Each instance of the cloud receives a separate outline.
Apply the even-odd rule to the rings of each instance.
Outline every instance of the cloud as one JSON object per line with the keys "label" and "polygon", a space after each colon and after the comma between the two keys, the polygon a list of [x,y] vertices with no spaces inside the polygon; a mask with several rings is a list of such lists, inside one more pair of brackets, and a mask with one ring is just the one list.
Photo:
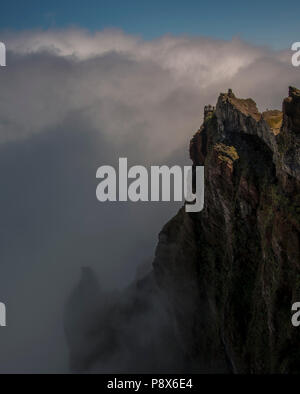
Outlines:
{"label": "cloud", "polygon": [[92,34],[82,30],[49,30],[4,34],[9,54],[7,71],[0,73],[1,91],[1,141],[26,137],[45,130],[58,124],[73,112],[81,112],[95,128],[101,124],[104,133],[110,136],[114,143],[122,147],[128,137],[137,134],[146,140],[149,150],[157,152],[164,157],[186,140],[199,123],[202,113],[202,106],[208,101],[214,103],[219,92],[230,86],[241,96],[252,94],[261,106],[278,107],[280,98],[285,95],[288,84],[299,81],[297,69],[291,66],[291,51],[273,51],[264,47],[256,47],[236,39],[224,41],[207,38],[174,37],[168,36],[152,41],[145,41],[118,31],[105,31]]}
{"label": "cloud", "polygon": [[165,36],[153,41],[145,41],[118,31],[105,31],[92,34],[81,29],[14,32],[1,35],[8,51],[7,67],[0,69],[0,163],[1,188],[0,203],[1,227],[0,246],[1,254],[0,301],[7,303],[8,327],[4,334],[0,333],[0,371],[39,372],[68,371],[67,352],[62,325],[63,304],[79,274],[79,267],[87,265],[93,267],[105,289],[122,288],[134,278],[137,267],[145,261],[151,261],[158,233],[163,225],[178,208],[180,204],[100,204],[96,199],[96,169],[103,164],[117,165],[118,157],[128,157],[129,165],[190,164],[188,157],[189,140],[202,122],[203,105],[214,104],[219,92],[231,87],[240,96],[255,98],[261,109],[279,107],[289,85],[299,83],[299,70],[291,66],[290,51],[273,51],[267,48],[253,46],[237,39],[227,41],[199,38]]}

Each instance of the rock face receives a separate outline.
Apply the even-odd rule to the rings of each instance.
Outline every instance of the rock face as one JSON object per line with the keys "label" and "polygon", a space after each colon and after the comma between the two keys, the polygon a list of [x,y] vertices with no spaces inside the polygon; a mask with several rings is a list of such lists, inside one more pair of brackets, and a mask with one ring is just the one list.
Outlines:
{"label": "rock face", "polygon": [[166,292],[176,324],[177,331],[187,356],[216,370],[229,370],[236,373],[300,373],[299,339],[300,331],[291,325],[291,305],[300,299],[300,91],[290,87],[288,98],[283,101],[283,111],[270,111],[260,114],[253,99],[237,99],[231,90],[219,96],[215,111],[206,112],[203,125],[191,140],[190,155],[194,165],[205,165],[205,209],[199,213],[186,213],[184,209],[164,227],[160,235],[154,263],[154,271],[159,287]]}
{"label": "rock face", "polygon": [[82,372],[137,373],[213,372],[230,373],[300,373],[300,330],[291,325],[291,306],[300,299],[300,91],[290,87],[288,98],[283,101],[283,111],[268,111],[260,114],[253,99],[238,99],[231,90],[219,97],[216,107],[206,106],[204,110],[204,123],[191,140],[190,155],[194,166],[205,165],[205,198],[204,211],[197,213],[187,213],[183,207],[164,227],[160,234],[152,272],[122,291],[106,293],[102,291],[92,270],[87,267],[83,269],[80,282],[74,289],[67,302],[64,316],[65,330],[70,352],[71,369]]}
{"label": "rock face", "polygon": [[278,154],[283,171],[300,181],[300,92],[297,88],[289,87],[289,97],[286,98],[283,103],[283,125],[280,133],[277,139],[278,145]]}

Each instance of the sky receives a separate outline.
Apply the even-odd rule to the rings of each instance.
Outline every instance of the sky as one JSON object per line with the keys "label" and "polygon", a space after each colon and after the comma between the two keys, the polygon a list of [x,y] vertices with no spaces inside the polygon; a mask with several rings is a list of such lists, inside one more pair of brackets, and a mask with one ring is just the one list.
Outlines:
{"label": "sky", "polygon": [[231,88],[238,97],[253,97],[260,110],[280,108],[290,85],[300,86],[300,68],[292,67],[290,43],[299,40],[298,6],[296,2],[282,3],[251,2],[251,6],[229,2],[204,4],[192,1],[178,2],[116,2],[86,1],[83,6],[74,1],[12,1],[1,4],[0,23],[0,38],[7,46],[7,66],[0,68],[0,171],[1,184],[0,205],[0,302],[5,302],[8,313],[8,329],[0,332],[0,372],[69,372],[68,353],[62,322],[66,300],[79,279],[81,266],[92,267],[104,291],[126,288],[133,281],[141,265],[151,267],[159,233],[163,225],[180,209],[181,203],[135,204],[131,203],[101,204],[96,200],[96,169],[103,164],[117,166],[119,157],[127,157],[130,165],[191,165],[188,149],[190,140],[201,124],[204,104],[216,104],[219,93]]}
{"label": "sky", "polygon": [[177,35],[207,36],[215,38],[230,39],[234,37],[239,37],[250,42],[262,45],[268,45],[274,48],[287,48],[291,46],[292,42],[299,41],[300,31],[299,17],[300,3],[296,0],[290,0],[287,4],[279,0],[267,1],[254,0],[250,2],[231,0],[226,1],[176,0],[153,1],[137,0],[88,0],[84,1],[74,0],[54,0],[47,2],[36,0],[12,0],[1,4],[0,31],[4,29],[38,29],[79,27],[94,31],[110,28],[120,29],[129,34],[139,35],[145,39],[152,39],[166,34]]}

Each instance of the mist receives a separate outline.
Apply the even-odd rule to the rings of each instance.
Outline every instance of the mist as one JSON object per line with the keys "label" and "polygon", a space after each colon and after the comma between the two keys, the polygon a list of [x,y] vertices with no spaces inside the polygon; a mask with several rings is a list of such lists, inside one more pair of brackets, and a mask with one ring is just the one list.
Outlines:
{"label": "mist", "polygon": [[[0,301],[5,303],[7,308],[7,327],[0,333],[0,372],[32,372],[37,373],[70,372],[69,349],[64,329],[64,308],[81,277],[81,267],[91,267],[100,285],[99,305],[95,302],[93,316],[98,311],[108,294],[128,294],[140,266],[146,266],[149,273],[159,232],[164,224],[180,207],[181,203],[99,203],[96,198],[96,170],[101,164],[117,167],[119,157],[128,157],[128,165],[190,165],[188,151],[189,141],[202,122],[202,110],[205,104],[215,104],[219,92],[231,88],[240,97],[254,97],[261,110],[280,107],[281,98],[287,94],[287,87],[299,81],[298,71],[290,64],[291,51],[274,51],[268,48],[257,47],[236,39],[225,41],[203,38],[177,37],[167,36],[149,42],[117,31],[104,31],[93,34],[77,29],[62,30],[5,32],[2,36],[7,48],[7,66],[0,71],[0,172],[1,180],[0,209],[1,220],[0,253]],[[99,370],[124,370],[127,348],[123,343],[126,349],[117,356],[118,361],[95,362]],[[136,328],[143,326],[143,319],[155,325],[161,315],[151,311],[158,301],[156,297],[145,315],[138,315]],[[156,329],[158,337],[171,322],[166,321],[165,325]],[[179,352],[175,338],[173,351]],[[130,370],[134,372],[134,362],[130,361]],[[116,296],[115,304],[119,305],[120,296]]]}

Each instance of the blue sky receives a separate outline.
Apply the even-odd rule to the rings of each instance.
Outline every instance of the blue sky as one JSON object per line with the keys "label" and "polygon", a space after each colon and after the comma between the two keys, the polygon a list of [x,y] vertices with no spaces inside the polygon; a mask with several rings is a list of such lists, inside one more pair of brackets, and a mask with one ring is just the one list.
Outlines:
{"label": "blue sky", "polygon": [[285,3],[281,0],[267,1],[260,1],[254,0],[250,2],[230,0],[225,1],[169,0],[153,1],[135,0],[53,0],[49,1],[31,0],[10,0],[1,4],[0,30],[12,29],[61,28],[72,26],[82,27],[92,31],[107,28],[116,28],[121,29],[128,33],[139,35],[146,39],[151,39],[166,34],[174,34],[203,35],[218,38],[228,39],[237,36],[254,43],[270,45],[275,48],[290,47],[291,43],[300,40],[300,25],[299,21],[300,7],[300,1],[291,0]]}

